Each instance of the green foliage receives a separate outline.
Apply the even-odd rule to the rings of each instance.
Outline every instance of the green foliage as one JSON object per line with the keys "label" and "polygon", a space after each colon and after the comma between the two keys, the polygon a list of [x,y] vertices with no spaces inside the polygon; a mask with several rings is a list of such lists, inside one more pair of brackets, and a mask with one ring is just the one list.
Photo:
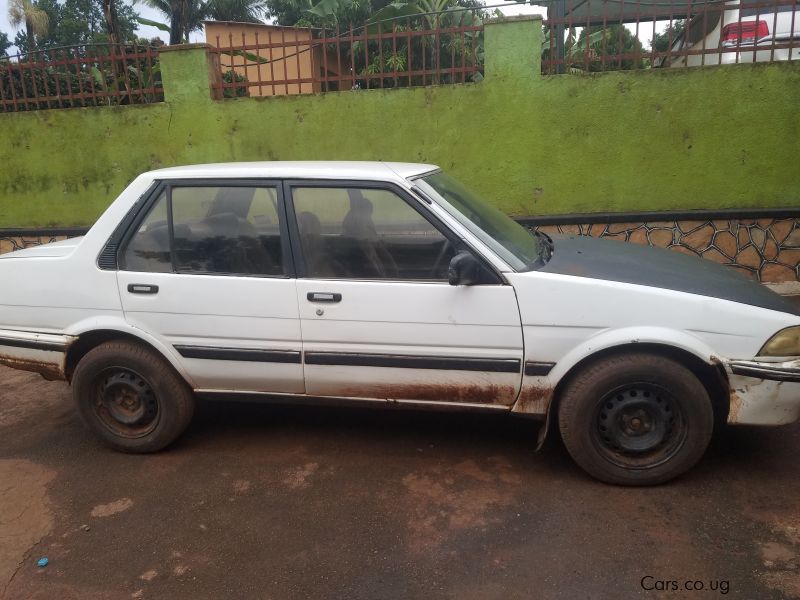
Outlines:
{"label": "green foliage", "polygon": [[[320,0],[313,4],[314,0],[267,0],[268,13],[278,24],[325,28],[329,38],[338,26],[343,43],[328,45],[327,54],[341,56],[342,63],[347,66],[351,65],[356,76],[353,85],[357,88],[392,87],[461,81],[465,79],[460,73],[447,74],[404,76],[403,71],[440,71],[463,66],[483,68],[483,31],[436,35],[399,36],[395,39],[369,40],[365,49],[363,40],[352,44],[347,40],[351,25],[356,35],[361,35],[365,26],[369,34],[425,30],[466,25],[480,25],[485,12],[478,0],[395,0],[389,5],[389,0]],[[480,71],[469,75],[468,79],[475,81],[482,79]],[[431,11],[441,11],[436,14],[418,16]],[[385,73],[388,77],[367,77]],[[459,10],[467,7],[474,10]]]}
{"label": "green foliage", "polygon": [[366,21],[377,11],[388,5],[391,0],[265,0],[266,16],[280,25],[311,27],[332,27],[337,24],[346,29],[351,23],[354,27],[362,25]]}
{"label": "green foliage", "polygon": [[[627,70],[643,68],[643,47],[638,38],[623,25],[616,24],[605,27],[600,26],[583,29],[575,45],[578,49],[574,54],[577,65],[586,64],[588,58],[589,72],[616,70]],[[637,57],[619,59],[613,58],[604,61],[600,60],[603,55],[613,57],[625,55],[633,55]]]}
{"label": "green foliage", "polygon": [[0,54],[7,54],[7,50],[11,47],[12,44],[9,39],[7,33],[0,31]]}
{"label": "green foliage", "polygon": [[655,34],[654,38],[651,41],[651,47],[658,52],[667,52],[670,48],[670,43],[674,44],[679,35],[680,35],[686,30],[686,20],[677,20],[670,24],[664,32]]}
{"label": "green foliage", "polygon": [[170,44],[175,44],[188,42],[190,33],[202,29],[203,21],[209,20],[259,23],[266,10],[264,0],[133,0],[140,1],[162,13],[169,23],[163,23],[139,17],[137,20],[140,24],[152,26],[170,33]]}
{"label": "green foliage", "polygon": [[[35,0],[34,6],[46,13],[49,23],[48,32],[36,39],[36,46],[40,48],[63,46],[71,46],[106,42],[109,38],[106,24],[103,14],[101,4],[98,0]],[[137,14],[132,7],[120,0],[113,0],[116,10],[121,40],[128,41],[134,38]],[[14,42],[22,54],[33,49],[25,32],[19,31]]]}
{"label": "green foliage", "polygon": [[266,7],[264,0],[210,0],[206,3],[207,9],[206,14],[206,18],[219,21],[244,22],[251,22],[256,23],[260,22],[265,13]]}
{"label": "green foliage", "polygon": [[[644,51],[640,40],[623,25],[615,25],[584,27],[578,36],[574,27],[566,30],[564,49],[566,62],[565,71],[575,74],[604,71],[639,69],[645,67]],[[542,47],[542,59],[547,60],[551,53],[551,31],[545,27],[545,35]],[[633,55],[632,57],[620,59],[621,55]]]}
{"label": "green foliage", "polygon": [[227,84],[236,83],[236,87],[226,88],[224,90],[223,97],[225,98],[244,97],[249,96],[246,77],[237,73],[233,70],[228,70],[222,74],[222,81]]}
{"label": "green foliage", "polygon": [[[39,108],[67,108],[92,106],[159,102],[163,101],[163,92],[141,92],[137,91],[161,87],[160,65],[156,63],[151,66],[145,58],[134,61],[109,60],[109,48],[98,46],[80,51],[81,65],[63,65],[31,68],[26,65],[27,57],[32,58],[37,64],[62,60],[77,55],[61,49],[35,50],[20,61],[7,62],[0,71],[0,97],[7,99],[15,98],[29,98],[29,103],[21,102],[16,111],[35,110]],[[86,94],[93,92],[104,94],[111,92],[121,92],[121,97],[112,96],[92,98],[37,101],[37,98]],[[137,50],[148,44],[148,40],[138,40]],[[128,45],[125,52],[134,53],[134,45]]]}
{"label": "green foliage", "polygon": [[206,17],[207,7],[205,0],[133,0],[140,1],[163,14],[168,22],[162,26],[157,25],[152,21],[146,23],[139,17],[139,23],[156,26],[160,29],[169,31],[169,44],[175,44],[184,43],[188,40],[191,33],[200,29],[203,21]]}

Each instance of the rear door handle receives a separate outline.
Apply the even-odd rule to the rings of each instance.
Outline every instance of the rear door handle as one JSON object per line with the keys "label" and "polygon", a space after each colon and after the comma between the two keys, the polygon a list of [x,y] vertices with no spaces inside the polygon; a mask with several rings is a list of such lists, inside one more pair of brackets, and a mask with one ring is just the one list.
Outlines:
{"label": "rear door handle", "polygon": [[129,284],[127,288],[128,292],[134,294],[157,294],[159,290],[159,287],[155,285],[141,284]]}
{"label": "rear door handle", "polygon": [[307,295],[307,300],[312,302],[339,303],[342,299],[342,295],[338,293],[309,292]]}

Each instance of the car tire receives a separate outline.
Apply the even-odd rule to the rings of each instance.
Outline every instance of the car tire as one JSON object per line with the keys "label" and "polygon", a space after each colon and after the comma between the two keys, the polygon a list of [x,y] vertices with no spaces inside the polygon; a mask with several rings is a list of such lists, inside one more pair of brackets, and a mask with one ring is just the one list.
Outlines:
{"label": "car tire", "polygon": [[561,395],[558,410],[559,428],[567,450],[578,465],[595,478],[608,483],[633,486],[654,485],[668,481],[684,473],[697,463],[704,453],[710,441],[714,426],[714,413],[709,396],[704,386],[690,370],[674,360],[654,354],[628,353],[595,360],[568,381]]}
{"label": "car tire", "polygon": [[72,378],[73,396],[83,420],[102,441],[120,451],[134,453],[145,453],[159,451],[177,439],[191,421],[194,409],[194,399],[192,391],[184,380],[163,357],[144,345],[130,341],[121,340],[106,342],[89,351],[79,362]]}

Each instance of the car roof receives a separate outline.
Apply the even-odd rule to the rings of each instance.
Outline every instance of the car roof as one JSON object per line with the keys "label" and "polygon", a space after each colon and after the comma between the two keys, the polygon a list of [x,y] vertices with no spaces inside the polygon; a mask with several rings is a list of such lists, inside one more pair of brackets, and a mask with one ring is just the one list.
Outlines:
{"label": "car roof", "polygon": [[157,179],[174,178],[269,178],[292,179],[353,179],[382,180],[414,177],[438,169],[435,165],[426,164],[370,161],[266,161],[262,162],[243,162],[189,165],[155,170],[148,173]]}

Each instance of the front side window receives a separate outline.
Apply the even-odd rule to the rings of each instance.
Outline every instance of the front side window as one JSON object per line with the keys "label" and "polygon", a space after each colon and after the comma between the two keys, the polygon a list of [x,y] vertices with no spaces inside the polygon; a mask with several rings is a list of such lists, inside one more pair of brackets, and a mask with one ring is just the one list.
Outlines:
{"label": "front side window", "polygon": [[162,193],[124,250],[122,265],[124,269],[137,271],[262,276],[282,276],[284,272],[277,189],[273,187],[249,186],[176,186]]}
{"label": "front side window", "polygon": [[441,172],[437,172],[415,180],[426,194],[446,200],[439,204],[447,210],[478,238],[513,268],[518,271],[531,268],[546,261],[546,251],[543,249],[541,239],[535,236],[507,215],[487,202],[456,180]]}
{"label": "front side window", "polygon": [[351,187],[294,187],[291,193],[307,272],[309,277],[330,278],[425,280],[446,280],[449,263],[456,251],[452,243],[420,213],[396,194],[388,190]]}

